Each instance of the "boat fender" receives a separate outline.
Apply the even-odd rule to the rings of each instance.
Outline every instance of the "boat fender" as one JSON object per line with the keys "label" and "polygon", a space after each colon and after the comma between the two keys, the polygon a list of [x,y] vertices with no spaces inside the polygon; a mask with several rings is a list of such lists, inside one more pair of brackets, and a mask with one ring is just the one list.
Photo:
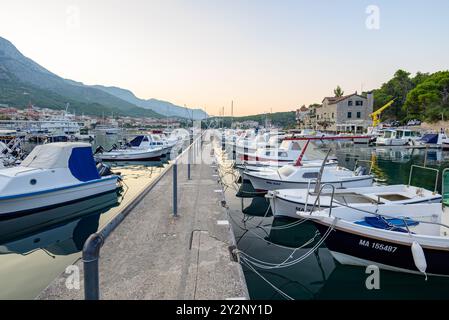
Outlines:
{"label": "boat fender", "polygon": [[414,261],[415,265],[419,271],[423,273],[425,276],[427,281],[427,276],[426,272],[427,264],[424,252],[422,248],[418,242],[414,241],[411,248]]}

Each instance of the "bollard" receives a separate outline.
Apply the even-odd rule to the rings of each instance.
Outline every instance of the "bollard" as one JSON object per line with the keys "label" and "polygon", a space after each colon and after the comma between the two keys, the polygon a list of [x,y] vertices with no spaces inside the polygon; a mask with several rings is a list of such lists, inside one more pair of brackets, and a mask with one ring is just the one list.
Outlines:
{"label": "bollard", "polygon": [[99,233],[91,234],[84,244],[82,257],[83,261],[84,271],[84,290],[85,300],[99,300],[99,270],[98,265],[99,253],[102,246],[104,242],[103,237]]}
{"label": "bollard", "polygon": [[177,214],[177,163],[176,161],[173,165],[173,214],[176,218]]}

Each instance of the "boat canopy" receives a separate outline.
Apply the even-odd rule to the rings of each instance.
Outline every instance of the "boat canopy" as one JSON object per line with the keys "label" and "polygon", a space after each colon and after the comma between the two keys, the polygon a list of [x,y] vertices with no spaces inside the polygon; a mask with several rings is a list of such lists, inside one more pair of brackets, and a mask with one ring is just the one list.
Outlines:
{"label": "boat canopy", "polygon": [[437,144],[438,142],[439,135],[437,134],[425,134],[420,140],[426,143],[433,144]]}
{"label": "boat canopy", "polygon": [[144,136],[142,134],[141,136],[137,136],[129,142],[129,145],[133,147],[139,147],[143,140],[144,140]]}
{"label": "boat canopy", "polygon": [[73,176],[80,181],[88,181],[98,179],[100,178],[92,152],[91,145],[86,143],[59,142],[57,143],[52,143],[36,146],[30,154],[22,161],[21,166],[38,169],[49,169],[68,168]]}

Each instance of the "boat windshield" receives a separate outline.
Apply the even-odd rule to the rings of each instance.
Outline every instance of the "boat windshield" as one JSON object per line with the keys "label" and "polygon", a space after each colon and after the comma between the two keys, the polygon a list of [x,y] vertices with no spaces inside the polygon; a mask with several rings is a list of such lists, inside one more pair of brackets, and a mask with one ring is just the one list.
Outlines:
{"label": "boat windshield", "polygon": [[392,136],[392,131],[385,131],[383,135],[384,138],[391,138]]}

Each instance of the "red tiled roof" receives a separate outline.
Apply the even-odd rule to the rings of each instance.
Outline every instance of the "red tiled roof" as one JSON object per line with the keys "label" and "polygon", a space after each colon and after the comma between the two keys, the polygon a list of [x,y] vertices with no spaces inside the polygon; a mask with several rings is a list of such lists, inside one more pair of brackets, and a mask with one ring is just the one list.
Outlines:
{"label": "red tiled roof", "polygon": [[358,93],[354,93],[352,94],[340,97],[326,97],[322,100],[324,101],[326,98],[329,102],[329,104],[334,104],[344,100],[350,97],[355,96],[357,96],[366,99],[366,97],[356,94]]}

